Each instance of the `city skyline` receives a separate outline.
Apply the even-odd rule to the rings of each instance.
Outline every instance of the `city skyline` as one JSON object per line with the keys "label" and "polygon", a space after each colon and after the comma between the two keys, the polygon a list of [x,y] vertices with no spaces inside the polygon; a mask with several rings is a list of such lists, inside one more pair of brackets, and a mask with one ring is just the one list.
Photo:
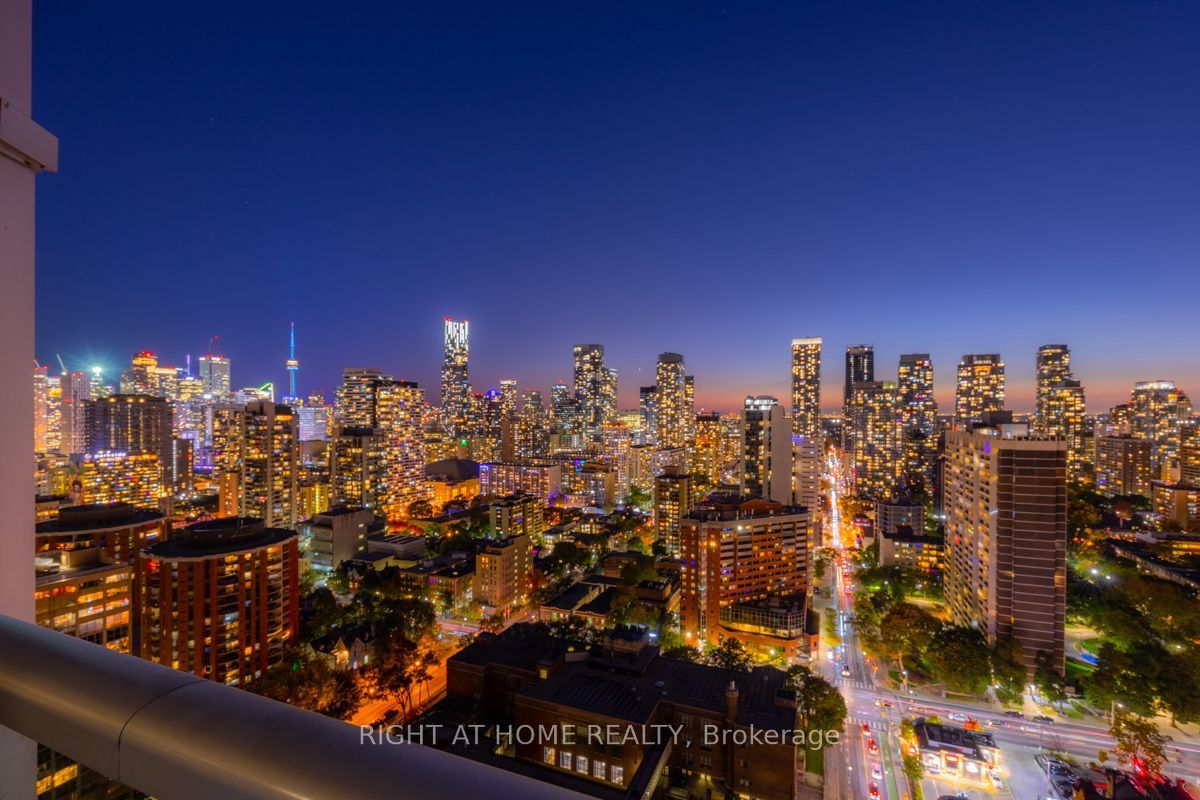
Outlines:
{"label": "city skyline", "polygon": [[[1200,111],[1190,100],[1200,65],[1193,39],[1198,9],[1111,6],[945,14],[942,9],[728,8],[698,5],[683,13],[665,6],[626,12],[563,8],[528,16],[480,6],[464,18],[451,9],[352,10],[335,22],[302,8],[246,10],[239,26],[173,9],[41,9],[35,34],[38,117],[64,141],[60,171],[38,186],[38,355],[45,362],[121,364],[146,346],[179,363],[218,333],[242,385],[285,384],[286,323],[296,321],[300,389],[331,391],[343,366],[371,365],[436,388],[441,315],[472,320],[474,381],[484,388],[507,376],[540,388],[570,376],[572,344],[602,342],[621,379],[621,406],[628,407],[662,351],[686,356],[700,406],[735,409],[747,393],[787,397],[788,341],[796,336],[822,336],[829,354],[861,341],[876,345],[880,377],[892,378],[899,353],[931,352],[941,404],[959,356],[999,351],[1009,365],[1010,404],[1032,411],[1034,352],[1045,342],[1070,342],[1093,412],[1121,399],[1134,381],[1165,377],[1194,390],[1200,370],[1187,338],[1161,334],[1160,321],[1183,320],[1200,284],[1198,214]],[[834,408],[837,377],[829,360],[824,406]],[[1147,276],[1141,292],[1114,291],[1132,276]],[[307,113],[315,96],[327,113]]]}
{"label": "city skyline", "polygon": [[[375,367],[402,380],[414,380],[425,390],[431,403],[438,406],[442,358],[441,325],[446,318],[437,318],[429,324],[435,331],[433,348],[429,354],[418,354],[419,370],[364,362],[353,355],[312,368],[305,357],[302,343],[297,350],[298,371],[297,388],[301,399],[317,392],[330,402],[346,368]],[[758,381],[741,389],[726,378],[724,368],[701,355],[682,354],[692,363],[709,364],[712,371],[707,375],[689,365],[689,372],[697,372],[696,410],[738,412],[747,396],[770,395],[790,406],[790,339],[781,343],[778,369],[758,375]],[[1091,348],[1070,344],[1077,376],[1087,390],[1087,412],[1100,413],[1127,401],[1136,382],[1169,380],[1187,392],[1200,383],[1169,375],[1115,375],[1105,369],[1103,354],[1089,354]],[[565,344],[561,373],[539,384],[525,379],[520,370],[479,363],[478,349],[495,353],[481,341],[484,334],[471,322],[470,384],[477,393],[499,388],[501,380],[515,379],[522,392],[532,389],[548,397],[553,383],[571,383],[571,349],[576,343]],[[648,344],[640,346],[638,359],[630,358],[627,352],[606,350],[610,365],[618,372],[618,399],[620,409],[638,408],[638,388],[655,382],[654,366],[660,349]],[[193,376],[199,373],[199,353],[185,353],[177,358],[148,346],[125,353],[89,357],[39,352],[39,363],[57,367],[57,356],[62,355],[69,369],[89,372],[96,366],[102,367],[105,382],[114,383],[134,353],[148,350],[158,355],[161,364],[184,368],[189,354]],[[1009,357],[1003,349],[993,348],[1006,363],[1006,407],[1021,414],[1036,412],[1036,346],[1025,359]],[[252,373],[232,350],[220,352],[231,360],[234,387],[250,387],[273,381],[278,399],[286,395],[289,328],[283,329],[279,358],[260,373]],[[821,405],[823,414],[840,411],[844,376],[842,358],[846,348],[864,343],[855,341],[833,351],[827,338],[822,348]],[[935,396],[940,416],[954,416],[957,365],[962,356],[986,351],[955,354],[932,352]],[[900,356],[920,350],[914,347],[891,356],[889,351],[875,347],[877,380],[896,380]],[[640,366],[642,352],[649,352],[648,368]],[[710,379],[722,388],[714,391]]]}

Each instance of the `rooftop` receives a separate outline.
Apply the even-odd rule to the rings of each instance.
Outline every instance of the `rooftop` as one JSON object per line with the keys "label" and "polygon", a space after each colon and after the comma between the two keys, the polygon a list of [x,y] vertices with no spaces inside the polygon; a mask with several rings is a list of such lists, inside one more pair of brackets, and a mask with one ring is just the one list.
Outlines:
{"label": "rooftop", "polygon": [[156,543],[144,551],[152,557],[170,559],[209,558],[221,555],[277,545],[298,537],[295,531],[277,528],[267,528],[262,519],[231,517],[211,520],[194,524],[174,532],[169,540]]}
{"label": "rooftop", "polygon": [[161,512],[136,506],[125,502],[102,504],[89,504],[59,507],[57,519],[37,523],[36,528],[37,535],[49,536],[100,530],[107,530],[161,521],[165,518]]}

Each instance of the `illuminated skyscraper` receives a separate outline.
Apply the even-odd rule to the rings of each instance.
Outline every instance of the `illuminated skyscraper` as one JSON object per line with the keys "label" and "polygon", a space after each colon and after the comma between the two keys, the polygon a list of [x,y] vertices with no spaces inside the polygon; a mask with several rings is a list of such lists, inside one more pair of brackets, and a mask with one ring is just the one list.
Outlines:
{"label": "illuminated skyscraper", "polygon": [[36,453],[45,453],[57,451],[58,447],[53,445],[58,437],[52,426],[49,374],[47,366],[35,366],[33,377],[34,407],[34,447]]}
{"label": "illuminated skyscraper", "polygon": [[237,509],[237,516],[261,519],[270,527],[294,527],[297,520],[296,510],[298,471],[298,422],[291,407],[258,400],[243,407],[225,407],[215,416],[214,445],[214,474],[221,488],[225,507]]}
{"label": "illuminated skyscraper", "polygon": [[1180,482],[1200,487],[1200,421],[1193,419],[1181,425],[1180,433],[1179,460]]}
{"label": "illuminated skyscraper", "polygon": [[1068,480],[1078,480],[1083,464],[1086,420],[1086,407],[1084,390],[1079,381],[1073,379],[1070,368],[1070,352],[1066,344],[1043,345],[1037,352],[1037,372],[1035,428],[1041,434],[1067,439],[1067,458]]}
{"label": "illuminated skyscraper", "polygon": [[852,428],[850,423],[852,395],[855,384],[874,381],[874,354],[873,347],[869,345],[848,346],[845,353],[845,364],[843,406],[842,445],[845,450],[849,451],[852,446],[851,436]]}
{"label": "illuminated skyscraper", "polygon": [[1170,380],[1155,380],[1136,383],[1132,391],[1128,415],[1133,435],[1151,442],[1151,468],[1155,479],[1162,477],[1165,470],[1173,465],[1178,455],[1181,426],[1192,417],[1192,406],[1187,394]]}
{"label": "illuminated skyscraper", "polygon": [[1025,667],[1032,671],[1037,653],[1044,650],[1059,670],[1063,664],[1066,597],[1067,505],[1066,476],[1066,444],[1061,440],[1023,435],[1019,426],[1008,423],[994,427],[951,431],[946,434],[944,505],[946,517],[945,596],[954,624],[979,627],[991,644],[1010,636],[1022,644]]}
{"label": "illuminated skyscraper", "polygon": [[1048,418],[1050,398],[1055,386],[1061,382],[1072,378],[1070,366],[1070,350],[1066,344],[1048,344],[1040,347],[1037,352],[1036,361],[1036,405],[1035,420],[1038,432],[1047,433],[1053,424]]}
{"label": "illuminated skyscraper", "polygon": [[645,444],[652,445],[657,444],[658,436],[658,415],[657,386],[644,386],[639,388],[639,413],[642,419],[642,436],[639,444]]}
{"label": "illuminated skyscraper", "polygon": [[670,468],[654,478],[653,507],[655,535],[666,547],[668,554],[673,557],[678,557],[680,553],[680,524],[683,517],[690,510],[692,494],[692,477],[686,471]]}
{"label": "illuminated skyscraper", "polygon": [[469,323],[466,319],[458,322],[447,316],[444,320],[444,359],[441,377],[441,421],[446,430],[456,434],[468,427],[472,414],[472,394],[468,373],[469,351]]}
{"label": "illuminated skyscraper", "polygon": [[791,428],[782,406],[775,397],[759,396],[745,398],[742,419],[742,437],[740,483],[740,492],[745,499],[759,498],[789,505],[792,499],[792,451]]}
{"label": "illuminated skyscraper", "polygon": [[850,462],[853,466],[855,491],[861,497],[873,499],[888,498],[896,492],[900,478],[901,457],[896,383],[891,381],[856,382],[851,397],[850,412],[845,424],[848,430],[850,443]]}
{"label": "illuminated skyscraper", "polygon": [[[421,425],[425,397],[416,383],[397,380],[374,369],[346,369],[337,394],[335,413],[338,429],[353,431],[349,436],[339,434],[335,447],[335,460],[348,466],[355,463],[369,467],[377,463],[384,464],[384,489],[380,507],[392,521],[407,519],[409,506],[418,499],[426,499],[427,491],[424,476],[424,436]],[[337,452],[340,447],[353,451],[360,447],[378,447],[379,453],[366,452],[347,459]],[[340,488],[335,479],[334,502],[346,502],[343,495],[352,490]],[[371,492],[368,487],[360,490],[370,496]],[[369,476],[360,479],[369,483]],[[357,487],[357,478],[350,482]]]}
{"label": "illuminated skyscraper", "polygon": [[505,420],[514,420],[517,416],[518,400],[519,394],[517,381],[513,379],[501,379],[499,383],[499,391],[501,410],[501,417]]}
{"label": "illuminated skyscraper", "polygon": [[122,394],[137,394],[162,396],[159,384],[158,361],[156,355],[150,351],[142,351],[134,354],[131,360],[130,368],[121,374],[119,387]]}
{"label": "illuminated skyscraper", "polygon": [[689,405],[688,398],[686,368],[683,356],[677,353],[661,353],[658,358],[656,369],[656,387],[657,445],[661,448],[675,448],[688,446],[687,435],[694,425],[694,407]]}
{"label": "illuminated skyscraper", "polygon": [[524,394],[517,425],[517,442],[515,455],[518,460],[545,458],[549,452],[549,437],[550,421],[540,391],[530,390]]}
{"label": "illuminated skyscraper", "polygon": [[228,357],[210,352],[199,357],[199,375],[205,394],[211,395],[218,402],[223,400],[231,394],[231,363]]}
{"label": "illuminated skyscraper", "polygon": [[615,497],[618,501],[622,501],[629,492],[631,473],[631,457],[632,435],[630,428],[623,423],[614,421],[603,426],[601,430],[601,439],[600,462],[608,466],[613,476]]}
{"label": "illuminated skyscraper", "polygon": [[844,404],[849,404],[853,390],[854,384],[874,381],[874,354],[873,347],[868,345],[847,346],[845,359]]}
{"label": "illuminated skyscraper", "polygon": [[579,408],[580,430],[589,446],[595,447],[599,445],[602,426],[615,420],[616,414],[616,374],[606,366],[603,344],[576,344],[573,349],[574,368],[573,375],[574,398]]}
{"label": "illuminated skyscraper", "polygon": [[[1128,495],[1134,494],[1149,498],[1151,494],[1151,449],[1149,441],[1126,434],[1098,435],[1095,442],[1095,478],[1096,490],[1105,496]],[[1181,476],[1184,482],[1192,482]]]}
{"label": "illuminated skyscraper", "polygon": [[956,423],[960,429],[969,430],[972,425],[980,422],[985,414],[1003,409],[1005,402],[1005,365],[999,354],[967,354],[962,357],[957,371],[956,408]]}
{"label": "illuminated skyscraper", "polygon": [[937,405],[933,392],[933,368],[929,354],[905,354],[900,356],[897,383],[897,401],[903,462],[901,474],[902,480],[912,488],[930,488],[937,447]]}
{"label": "illuminated skyscraper", "polygon": [[719,414],[713,412],[696,414],[696,435],[694,459],[694,471],[708,488],[714,488],[721,483],[723,469],[730,460],[736,460],[736,455],[730,456],[724,429]]}
{"label": "illuminated skyscraper", "polygon": [[820,374],[822,339],[818,337],[792,339],[791,348],[792,414],[792,435],[815,441],[821,441]]}
{"label": "illuminated skyscraper", "polygon": [[87,373],[80,371],[71,371],[61,376],[62,440],[62,451],[67,454],[76,454],[86,452],[86,416],[87,404],[91,398],[91,382]]}
{"label": "illuminated skyscraper", "polygon": [[331,497],[333,505],[343,505],[382,510],[384,506],[386,477],[385,448],[384,438],[372,427],[342,427],[337,430],[331,442],[330,472],[331,476]]}
{"label": "illuminated skyscraper", "polygon": [[155,396],[116,394],[87,404],[86,419],[87,423],[86,448],[88,453],[121,452],[132,454],[156,453],[165,469],[172,459],[172,431],[173,415],[169,404],[164,398]]}

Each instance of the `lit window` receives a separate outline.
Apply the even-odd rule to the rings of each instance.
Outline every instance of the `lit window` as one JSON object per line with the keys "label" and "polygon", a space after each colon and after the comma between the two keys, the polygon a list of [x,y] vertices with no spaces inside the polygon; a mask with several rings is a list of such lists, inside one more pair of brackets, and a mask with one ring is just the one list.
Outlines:
{"label": "lit window", "polygon": [[610,782],[620,785],[623,785],[624,770],[622,766],[614,765],[610,766]]}
{"label": "lit window", "polygon": [[543,749],[543,753],[544,763],[551,765],[554,765],[556,752],[555,748],[546,746]]}
{"label": "lit window", "polygon": [[589,767],[588,758],[583,755],[578,755],[576,758],[576,771],[584,775],[588,775]]}
{"label": "lit window", "polygon": [[593,777],[602,780],[606,777],[607,771],[607,767],[606,762],[599,760],[593,761]]}
{"label": "lit window", "polygon": [[559,767],[565,769],[571,769],[573,762],[572,754],[568,752],[561,752],[559,756]]}

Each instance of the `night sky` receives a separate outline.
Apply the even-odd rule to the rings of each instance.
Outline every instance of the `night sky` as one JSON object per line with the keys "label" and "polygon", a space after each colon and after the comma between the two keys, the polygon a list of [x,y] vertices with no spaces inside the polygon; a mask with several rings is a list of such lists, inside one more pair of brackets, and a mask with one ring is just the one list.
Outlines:
{"label": "night sky", "polygon": [[932,352],[941,400],[952,397],[953,368],[962,352],[1001,352],[1009,363],[1010,406],[1031,407],[1034,352],[1040,343],[1068,342],[1093,411],[1122,400],[1136,379],[1169,378],[1200,395],[1196,315],[1200,284],[1200,3],[1105,3],[482,3],[478,4],[35,3],[35,117],[61,139],[60,173],[39,181],[38,358],[119,371],[136,349],[150,348],[175,365],[206,351],[212,334],[233,361],[235,385],[284,384],[288,321],[296,320],[301,392],[332,391],[343,366],[375,366],[421,383],[436,401],[443,315],[472,320],[472,381],[482,390],[506,376],[541,389],[569,374],[573,342],[601,342],[620,373],[622,406],[633,406],[660,350],[684,353],[702,406],[730,409],[747,393],[788,394],[788,351],[792,336],[825,337],[825,403],[838,403],[845,345],[873,343],[879,378],[893,378],[899,352]]}

